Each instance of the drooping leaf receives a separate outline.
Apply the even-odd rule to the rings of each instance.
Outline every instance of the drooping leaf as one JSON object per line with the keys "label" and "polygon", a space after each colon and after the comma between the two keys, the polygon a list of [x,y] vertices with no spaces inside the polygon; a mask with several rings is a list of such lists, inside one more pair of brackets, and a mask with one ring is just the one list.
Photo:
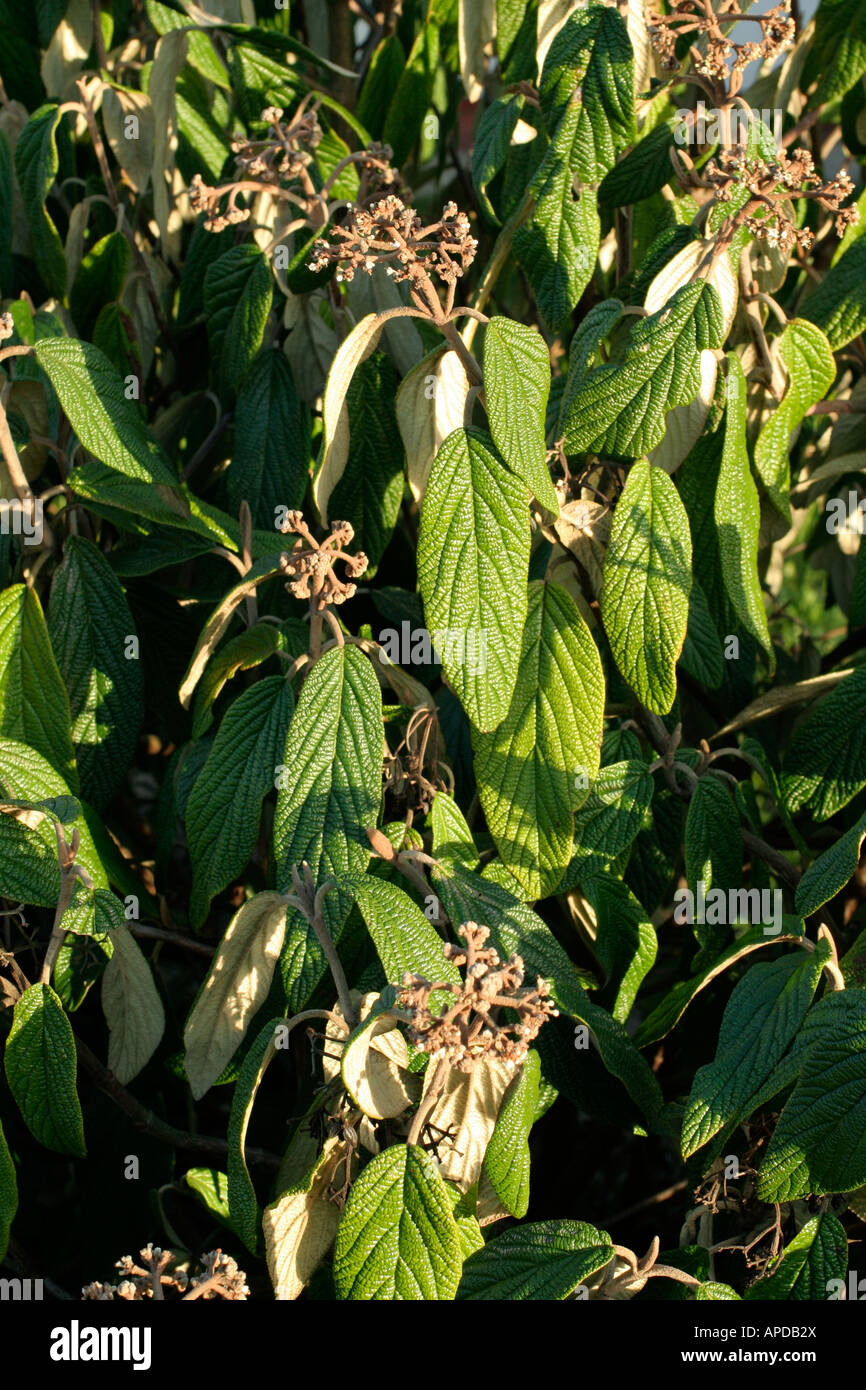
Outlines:
{"label": "drooping leaf", "polygon": [[194,1097],[198,1099],[213,1085],[243,1040],[252,1018],[266,999],[286,929],[286,904],[281,894],[268,891],[259,893],[247,901],[232,918],[212,963],[203,987],[187,1020],[184,1031],[184,1065]]}
{"label": "drooping leaf", "polygon": [[0,1261],[5,1260],[8,1245],[11,1226],[18,1208],[18,1191],[15,1167],[1,1124],[0,1127]]}
{"label": "drooping leaf", "polygon": [[340,1220],[339,1210],[329,1198],[329,1188],[337,1172],[346,1161],[346,1143],[336,1136],[327,1141],[324,1150],[302,1182],[281,1195],[264,1210],[263,1228],[268,1266],[276,1297],[280,1301],[293,1300],[299,1297],[334,1240]]}
{"label": "drooping leaf", "polygon": [[534,581],[530,586],[528,613],[523,633],[518,674],[509,710],[494,732],[474,734],[476,778],[482,806],[503,861],[534,897],[544,897],[560,883],[571,856],[573,837],[573,813],[585,799],[590,781],[598,771],[604,700],[604,681],[598,650],[572,599],[561,586]]}
{"label": "drooping leaf", "polygon": [[125,281],[130,259],[130,247],[127,239],[121,232],[114,232],[103,238],[86,253],[77,272],[70,295],[70,308],[77,328],[84,338],[90,338],[101,308],[119,298]]}
{"label": "drooping leaf", "polygon": [[613,1018],[624,1024],[632,1011],[639,988],[655,962],[657,953],[657,937],[649,915],[625,883],[607,872],[598,872],[582,881],[582,891],[596,916],[596,932],[593,950],[605,970],[606,980],[601,1002],[608,1004]]}
{"label": "drooping leaf", "polygon": [[150,1059],[161,1041],[165,1025],[164,1009],[148,963],[133,937],[123,924],[111,932],[111,942],[114,950],[102,977],[102,1003],[109,1031],[108,1066],[122,1085],[135,1078]]}
{"label": "drooping leaf", "polygon": [[660,714],[669,712],[676,694],[676,666],[686,634],[691,576],[692,551],[687,514],[669,475],[643,458],[633,464],[616,507],[609,546],[605,556],[601,610],[614,658],[622,674],[648,709]]}
{"label": "drooping leaf", "polygon": [[328,505],[331,516],[351,523],[355,532],[354,545],[367,555],[370,563],[367,573],[373,576],[394,529],[403,495],[404,477],[403,445],[394,408],[397,380],[393,367],[385,354],[377,353],[359,364],[349,385],[346,400],[351,440],[346,466],[330,497]]}
{"label": "drooping leaf", "polygon": [[255,1253],[258,1244],[259,1226],[259,1208],[255,1190],[246,1162],[245,1143],[254,1101],[266,1070],[275,1056],[278,1039],[285,1036],[287,1024],[283,1018],[273,1019],[260,1030],[244,1058],[233,1090],[228,1130],[227,1186],[228,1211],[234,1229],[250,1251]]}

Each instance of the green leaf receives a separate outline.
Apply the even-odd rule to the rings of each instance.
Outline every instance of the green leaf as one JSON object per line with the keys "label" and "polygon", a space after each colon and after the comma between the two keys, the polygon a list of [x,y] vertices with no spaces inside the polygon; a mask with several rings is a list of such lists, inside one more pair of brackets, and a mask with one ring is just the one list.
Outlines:
{"label": "green leaf", "polygon": [[603,1002],[608,1004],[613,1018],[624,1024],[632,1011],[639,988],[655,962],[657,951],[657,937],[649,915],[625,883],[606,872],[599,872],[582,882],[582,890],[597,918],[597,930],[593,950],[605,970],[606,981]]}
{"label": "green leaf", "polygon": [[488,194],[488,186],[504,167],[511,145],[511,139],[522,112],[524,103],[522,95],[496,98],[485,110],[476,130],[472,152],[472,180],[481,206],[491,221],[498,224],[499,220]]}
{"label": "green leaf", "polygon": [[1,1124],[0,1127],[0,1263],[5,1259],[8,1246],[11,1226],[18,1208],[18,1191],[15,1167]]}
{"label": "green leaf", "polygon": [[14,157],[17,179],[29,226],[35,261],[40,275],[50,294],[62,300],[66,294],[68,272],[61,237],[44,205],[60,170],[56,135],[62,116],[57,104],[42,105],[31,116],[17,140]]}
{"label": "green leaf", "polygon": [[714,621],[705,592],[698,580],[693,576],[692,585],[689,597],[689,610],[686,636],[679,663],[694,680],[710,689],[716,689],[721,685],[724,675],[723,645]]}
{"label": "green leaf", "polygon": [[404,489],[404,449],[394,407],[397,385],[396,372],[384,353],[376,353],[359,364],[352,377],[346,397],[351,435],[351,447],[345,468],[327,502],[330,516],[350,521],[355,531],[355,546],[368,556],[370,563],[367,574],[373,576],[396,525]]}
{"label": "green leaf", "polygon": [[845,1278],[848,1266],[848,1240],[846,1230],[831,1212],[810,1218],[787,1246],[773,1268],[745,1291],[745,1300],[802,1301],[826,1301],[830,1296],[830,1280]]}
{"label": "green leaf", "polygon": [[584,1281],[614,1258],[614,1247],[608,1234],[585,1223],[563,1220],[551,1220],[516,1227],[495,1238],[465,1262],[458,1295],[461,1300],[506,1301],[561,1301],[568,1298]]}
{"label": "green leaf", "polygon": [[700,351],[722,347],[724,326],[721,302],[716,289],[704,279],[679,288],[664,307],[634,323],[621,360],[604,363],[590,371],[573,397],[565,422],[565,444],[569,453],[592,452],[629,458],[645,453],[661,442],[665,431],[665,417],[674,407],[689,404],[701,388]]}
{"label": "green leaf", "polygon": [[4,1061],[7,1080],[26,1124],[36,1139],[46,1147],[61,1153],[83,1156],[86,1152],[81,1109],[76,1091],[76,1051],[72,1029],[55,992],[49,985],[39,983],[29,987],[15,1005],[12,1024],[6,1044]]}
{"label": "green leaf", "polygon": [[808,806],[817,821],[827,820],[850,802],[866,783],[866,668],[856,670],[827,695],[797,726],[785,755],[782,782],[782,792],[789,811],[794,813]]}
{"label": "green leaf", "polygon": [[235,442],[227,477],[229,505],[232,514],[237,516],[242,499],[249,503],[254,525],[266,529],[275,527],[277,507],[298,508],[304,500],[310,468],[310,419],[308,410],[298,397],[286,356],[278,349],[266,349],[257,357],[241,383],[235,407]]}
{"label": "green leaf", "polygon": [[162,1038],[165,1027],[165,1017],[162,1002],[147,960],[133,937],[124,925],[119,925],[111,934],[113,953],[102,976],[102,1006],[109,1029],[108,1066],[120,1083],[125,1084],[134,1079],[152,1057]]}
{"label": "green leaf", "polygon": [[641,828],[653,794],[653,782],[645,763],[636,758],[603,766],[591,785],[587,799],[576,813],[574,823],[574,852],[559,891],[570,891],[591,876],[597,874],[631,844]]}
{"label": "green leaf", "polygon": [[443,941],[434,925],[400,886],[373,875],[356,873],[339,877],[338,886],[341,895],[348,895],[359,907],[389,983],[400,985],[406,972],[442,981],[458,983],[461,977],[456,966],[443,956]]}
{"label": "green leaf", "polygon": [[234,585],[216,607],[201,633],[178,693],[181,704],[186,708],[212,654],[231,622],[233,616],[243,599],[255,592],[256,587],[278,573],[280,568],[280,553],[264,557],[255,563],[240,582]]}
{"label": "green leaf", "polygon": [[68,338],[43,338],[35,345],[35,358],[48,376],[58,396],[60,403],[81,443],[94,457],[109,468],[139,482],[156,485],[160,497],[175,511],[185,515],[187,510],[177,492],[178,479],[162,449],[149,436],[141,415],[134,402],[126,397],[123,380],[102,352],[91,344]]}
{"label": "green leaf", "polygon": [[267,259],[255,245],[247,242],[229,249],[208,266],[204,281],[204,303],[211,357],[214,364],[216,389],[224,404],[232,400],[246,372],[261,347],[273,298],[273,278]]}
{"label": "green leaf", "polygon": [[787,383],[784,395],[762,428],[755,445],[754,456],[756,469],[772,502],[789,525],[791,520],[789,496],[790,485],[789,445],[792,436],[802,422],[809,407],[825,398],[835,378],[836,366],[828,341],[821,330],[803,318],[790,321],[772,348],[787,371]]}
{"label": "green leaf", "polygon": [[727,373],[724,442],[715,496],[714,513],[725,588],[734,610],[748,632],[768,654],[772,674],[775,664],[758,571],[758,549],[760,525],[760,507],[757,488],[751,473],[746,442],[747,387],[742,367],[735,353],[726,357]]}
{"label": "green leaf", "polygon": [[479,862],[479,856],[471,832],[461,811],[454,798],[440,789],[435,795],[431,809],[429,823],[432,835],[432,855],[447,866],[454,862],[463,863],[468,869],[477,869]]}
{"label": "green leaf", "polygon": [[484,1158],[484,1171],[501,1203],[514,1217],[525,1217],[529,1205],[530,1159],[528,1136],[536,1115],[541,1071],[538,1053],[530,1049],[524,1064],[505,1094]]}
{"label": "green leaf", "polygon": [[617,503],[604,564],[601,613],[616,665],[645,706],[659,715],[670,711],[676,694],[676,666],[686,634],[691,576],[692,550],[687,514],[672,481],[662,469],[653,467],[645,457],[634,462]]}
{"label": "green leaf", "polygon": [[12,158],[8,139],[4,132],[0,132],[0,290],[7,298],[11,290],[12,276],[13,201],[14,197],[14,178]]}
{"label": "green leaf", "polygon": [[541,110],[551,139],[563,123],[568,122],[570,143],[569,167],[584,183],[597,184],[614,164],[617,153],[635,138],[633,53],[625,23],[617,8],[593,4],[570,15],[555,37],[546,56],[538,90]]}
{"label": "green leaf", "polygon": [[813,1007],[808,1017],[811,1025],[798,1066],[799,1076],[775,1130],[758,1174],[757,1195],[764,1202],[794,1201],[811,1193],[815,1195],[852,1191],[866,1183],[866,1147],[862,1141],[866,1123],[866,990],[847,989],[830,994]]}
{"label": "green leaf", "polygon": [[72,720],[72,735],[84,795],[98,810],[108,804],[124,779],[132,759],[144,713],[143,677],[137,651],[129,646],[129,638],[136,638],[135,624],[123,590],[102,551],[89,540],[70,535],[64,545],[63,560],[53,577],[48,613],[48,630],[55,656],[68,693]]}
{"label": "green leaf", "polygon": [[[364,872],[370,853],[366,829],[376,824],[380,802],[384,739],[380,688],[370,662],[355,646],[331,649],[310,668],[290,724],[282,763],[274,826],[274,848],[278,886],[284,893],[292,890],[291,868],[307,861],[319,886],[330,876]],[[301,1009],[326,968],[324,957],[315,935],[295,908],[289,909],[283,972],[292,1010]]]}
{"label": "green leaf", "polygon": [[438,26],[428,19],[422,26],[414,41],[389,108],[383,129],[382,140],[392,148],[394,165],[399,168],[406,160],[421,133],[424,118],[431,104],[434,80],[439,63],[440,39]]}
{"label": "green leaf", "polygon": [[70,309],[77,328],[83,337],[90,338],[99,314],[103,307],[119,298],[125,282],[130,260],[130,247],[126,236],[120,232],[113,232],[96,243],[85,255],[78,270],[70,295]]}
{"label": "green leaf", "polygon": [[271,1020],[256,1036],[242,1063],[233,1091],[228,1130],[227,1189],[228,1212],[233,1229],[251,1252],[256,1253],[260,1226],[258,1200],[245,1160],[245,1143],[254,1101],[266,1070],[276,1053],[278,1030],[286,1030],[286,1020],[282,1017]]}
{"label": "green leaf", "polygon": [[338,1298],[354,1300],[453,1300],[456,1296],[462,1264],[461,1243],[446,1187],[431,1156],[415,1146],[398,1145],[383,1151],[368,1164],[353,1186],[338,1229],[334,1257],[334,1281]]}
{"label": "green leaf", "polygon": [[398,34],[390,33],[383,38],[373,52],[358,99],[356,110],[357,116],[376,141],[381,138],[385,119],[405,66],[405,53]]}
{"label": "green leaf", "polygon": [[[79,830],[80,842],[76,860],[89,874],[96,888],[107,888],[107,880],[81,808],[70,795],[68,787],[56,770],[30,745],[7,738],[0,738],[0,792],[4,803],[21,802],[46,809],[72,827],[65,836],[69,841],[73,830]],[[54,907],[58,901],[60,884],[55,830],[44,812],[22,818],[0,813],[0,896],[41,906]],[[72,821],[68,819],[76,805],[78,812]]]}
{"label": "green leaf", "polygon": [[533,186],[535,205],[527,222],[518,228],[514,236],[514,251],[530,282],[540,313],[553,333],[560,331],[591,280],[600,244],[600,225],[595,199],[588,190],[575,199],[573,189],[573,176],[566,157],[554,149],[549,151]]}
{"label": "green leaf", "polygon": [[222,1224],[233,1230],[228,1207],[228,1189],[227,1176],[224,1172],[211,1168],[198,1167],[188,1169],[183,1177],[189,1187],[201,1200],[205,1208]]}
{"label": "green leaf", "polygon": [[689,890],[695,894],[699,880],[703,882],[706,893],[714,886],[726,893],[740,882],[742,875],[742,839],[738,812],[727,787],[712,774],[700,777],[689,803],[685,834],[685,872]]}
{"label": "green leaf", "polygon": [[607,172],[598,191],[599,200],[613,207],[629,206],[649,197],[671,182],[674,174],[670,154],[675,145],[675,120],[669,120],[661,123],[640,139],[624,158]]}
{"label": "green leaf", "polygon": [[833,898],[857,872],[861,846],[866,835],[866,813],[830,847],[817,857],[804,874],[797,885],[795,900],[796,911],[805,919]]}
{"label": "green leaf", "polygon": [[866,6],[862,0],[821,0],[815,16],[815,30],[809,54],[809,75],[818,77],[818,89],[809,95],[809,105],[815,109],[837,99],[855,86],[866,71]]}
{"label": "green leaf", "polygon": [[503,467],[486,436],[475,430],[457,429],[441,445],[432,466],[423,503],[418,548],[418,574],[427,623],[450,683],[476,729],[493,730],[507,714],[517,678],[521,637],[527,613],[527,586],[530,543],[528,498],[525,484]]}
{"label": "green leaf", "polygon": [[286,928],[286,904],[282,895],[267,890],[250,898],[233,917],[212,961],[207,977],[186,1022],[184,1030],[184,1067],[194,1098],[199,1100],[217,1080],[243,1041],[252,1018],[267,998]]}
{"label": "green leaf", "polygon": [[861,237],[852,245],[826,274],[817,288],[804,303],[800,311],[800,317],[813,323],[825,333],[831,349],[835,352],[844,347],[866,330],[866,239]]}
{"label": "green leaf", "polygon": [[495,315],[486,327],[484,341],[484,393],[493,442],[507,463],[527,484],[533,494],[546,509],[558,514],[559,504],[546,462],[545,418],[551,378],[549,352],[538,329]]}
{"label": "green leaf", "polygon": [[686,1159],[710,1141],[714,1134],[751,1113],[751,1102],[782,1057],[801,1024],[817,988],[830,952],[823,942],[815,952],[794,953],[771,963],[761,962],[753,965],[734,988],[722,1019],[715,1059],[697,1070],[682,1122],[682,1154]]}
{"label": "green leaf", "polygon": [[772,936],[765,933],[762,926],[749,927],[712,962],[689,980],[681,981],[670,988],[661,1002],[648,1016],[634,1034],[635,1045],[642,1048],[665,1037],[677,1023],[698,993],[736,961],[764,947],[801,939],[803,935],[803,922],[787,915],[783,920],[783,932]]}
{"label": "green leaf", "polygon": [[205,764],[194,784],[188,800],[185,820],[193,878],[189,917],[196,928],[207,919],[211,901],[244,869],[257,843],[263,798],[275,785],[276,770],[282,757],[294,703],[291,687],[282,675],[262,679],[238,697],[226,713]]}
{"label": "green leaf", "polygon": [[0,593],[0,736],[28,744],[48,761],[73,790],[78,791],[78,776],[72,742],[69,701],[52,649],[41,605],[35,589],[16,583]]}
{"label": "green leaf", "polygon": [[503,861],[535,899],[556,890],[572,855],[573,813],[586,797],[589,782],[598,772],[604,703],[604,679],[597,648],[573,600],[562,586],[535,581],[530,585],[528,613],[523,633],[518,674],[509,710],[495,732],[474,734],[475,770],[481,804]]}
{"label": "green leaf", "polygon": [[283,639],[281,631],[274,623],[260,622],[246,629],[226,643],[212,658],[197,689],[193,718],[193,739],[200,739],[213,723],[213,705],[228,681],[239,672],[255,668],[283,649]]}
{"label": "green leaf", "polygon": [[375,824],[379,807],[384,746],[380,689],[370,662],[355,646],[331,649],[315,663],[307,675],[290,727],[284,755],[284,780],[278,797],[274,828],[274,843],[281,891],[291,890],[291,867],[306,860],[320,879],[332,872],[363,871],[370,856],[366,828]]}

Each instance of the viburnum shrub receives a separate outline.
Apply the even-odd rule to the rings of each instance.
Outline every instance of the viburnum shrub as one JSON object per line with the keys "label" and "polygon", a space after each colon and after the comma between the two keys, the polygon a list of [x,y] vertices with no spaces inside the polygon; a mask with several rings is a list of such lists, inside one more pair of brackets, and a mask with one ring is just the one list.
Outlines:
{"label": "viburnum shrub", "polygon": [[862,0],[824,0],[801,25],[787,1],[759,14],[733,0],[560,4],[545,0],[177,0],[0,0],[0,1040],[0,1245],[4,1278],[42,1277],[48,1295],[93,1299],[825,1300],[845,1297],[866,1207],[866,565],[866,276],[861,165],[866,149],[866,14]]}

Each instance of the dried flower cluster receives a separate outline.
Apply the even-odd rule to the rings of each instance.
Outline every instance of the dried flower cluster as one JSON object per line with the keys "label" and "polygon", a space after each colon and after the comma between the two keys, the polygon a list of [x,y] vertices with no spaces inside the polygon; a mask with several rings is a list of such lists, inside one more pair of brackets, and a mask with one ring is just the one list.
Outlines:
{"label": "dried flower cluster", "polygon": [[[501,1059],[514,1068],[525,1060],[530,1044],[546,1021],[559,1013],[549,998],[548,984],[539,977],[534,988],[523,988],[524,964],[521,957],[513,953],[508,962],[502,965],[496,952],[484,945],[489,936],[489,928],[469,921],[457,930],[466,946],[443,945],[443,953],[459,967],[465,967],[463,984],[432,982],[406,972],[398,1005],[410,1012],[409,1038],[437,1060],[445,1058],[454,1069],[468,1073],[483,1057]],[[436,991],[446,991],[456,996],[456,1002],[440,1016],[430,1012],[429,999]],[[512,1020],[500,1021],[499,1011],[505,1009],[517,1016]]]}
{"label": "dried flower cluster", "polygon": [[282,108],[269,107],[261,112],[261,121],[270,127],[268,134],[260,139],[239,139],[231,142],[238,173],[237,179],[217,187],[206,184],[199,173],[195,175],[188,189],[191,206],[196,214],[205,213],[205,229],[216,233],[228,226],[248,220],[251,208],[238,205],[238,197],[267,191],[296,205],[304,215],[300,221],[312,216],[314,226],[325,225],[331,212],[327,199],[332,186],[346,166],[355,165],[360,176],[357,204],[362,207],[386,191],[402,190],[400,175],[389,163],[392,153],[390,146],[375,143],[340,160],[318,190],[309,171],[314,158],[313,153],[324,137],[317,115],[317,104],[306,110],[307,96],[287,123]]}
{"label": "dried flower cluster", "polygon": [[769,161],[734,150],[724,150],[704,169],[704,179],[713,189],[717,200],[723,203],[730,202],[736,190],[745,188],[751,196],[740,220],[756,236],[787,252],[796,244],[806,250],[812,244],[813,234],[809,228],[796,228],[787,213],[785,204],[800,198],[812,198],[824,209],[836,214],[836,232],[841,238],[847,226],[858,221],[859,213],[855,206],[843,208],[840,204],[852,193],[854,184],[844,169],[832,181],[823,182],[816,170],[811,154],[801,147],[791,155],[781,149],[774,159]]}
{"label": "dried flower cluster", "polygon": [[7,311],[0,314],[0,342],[4,341],[13,336],[15,330],[14,321],[11,314]]}
{"label": "dried flower cluster", "polygon": [[249,1294],[245,1273],[239,1269],[235,1260],[218,1249],[201,1256],[202,1272],[191,1277],[176,1267],[178,1257],[171,1251],[149,1244],[140,1251],[140,1265],[128,1255],[115,1262],[121,1276],[116,1284],[91,1283],[82,1289],[82,1299],[96,1301],[164,1299],[166,1289],[174,1290],[186,1300],[219,1298],[230,1301],[245,1301]]}
{"label": "dried flower cluster", "polygon": [[310,269],[315,272],[336,261],[339,266],[337,279],[351,281],[357,271],[371,273],[377,264],[383,264],[396,281],[409,281],[414,290],[420,290],[429,308],[429,291],[423,295],[432,273],[451,288],[474,260],[478,241],[470,235],[469,219],[452,201],[445,205],[440,221],[428,224],[396,194],[392,194],[365,208],[355,206],[346,222],[334,229],[335,244],[320,239],[314,245]]}
{"label": "dried flower cluster", "polygon": [[[355,595],[356,585],[351,581],[360,577],[368,567],[368,558],[362,551],[353,556],[347,553],[344,547],[350,544],[354,537],[354,528],[347,521],[332,521],[331,534],[320,544],[306,526],[301,511],[290,511],[282,528],[283,532],[296,532],[299,537],[291,551],[283,553],[280,563],[281,570],[292,577],[287,586],[295,597],[315,600],[315,607],[320,611],[329,604],[340,605]],[[337,560],[342,561],[350,580],[341,580],[334,572],[333,567]]]}
{"label": "dried flower cluster", "polygon": [[[755,59],[775,58],[793,43],[797,28],[791,14],[791,0],[785,0],[764,14],[751,14],[743,11],[738,0],[722,0],[714,10],[711,0],[674,0],[669,12],[665,14],[651,10],[648,15],[650,35],[664,67],[671,69],[677,68],[676,45],[678,39],[688,33],[707,37],[706,52],[694,47],[690,49],[696,72],[707,78],[724,81],[730,73],[740,73]],[[763,38],[757,42],[734,43],[722,27],[738,21],[757,23],[763,31]]]}

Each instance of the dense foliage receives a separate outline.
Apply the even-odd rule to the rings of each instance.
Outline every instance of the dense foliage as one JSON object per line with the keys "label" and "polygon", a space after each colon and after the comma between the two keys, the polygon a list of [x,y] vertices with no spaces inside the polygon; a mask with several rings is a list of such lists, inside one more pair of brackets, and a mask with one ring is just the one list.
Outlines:
{"label": "dense foliage", "polygon": [[207,0],[0,0],[0,1247],[4,1278],[42,1277],[47,1292],[98,1298],[820,1300],[851,1296],[847,1254],[866,1214],[866,678],[866,225],[856,210],[866,144],[866,11],[862,0],[824,0],[799,28],[786,1],[761,15],[709,0],[589,0]]}

